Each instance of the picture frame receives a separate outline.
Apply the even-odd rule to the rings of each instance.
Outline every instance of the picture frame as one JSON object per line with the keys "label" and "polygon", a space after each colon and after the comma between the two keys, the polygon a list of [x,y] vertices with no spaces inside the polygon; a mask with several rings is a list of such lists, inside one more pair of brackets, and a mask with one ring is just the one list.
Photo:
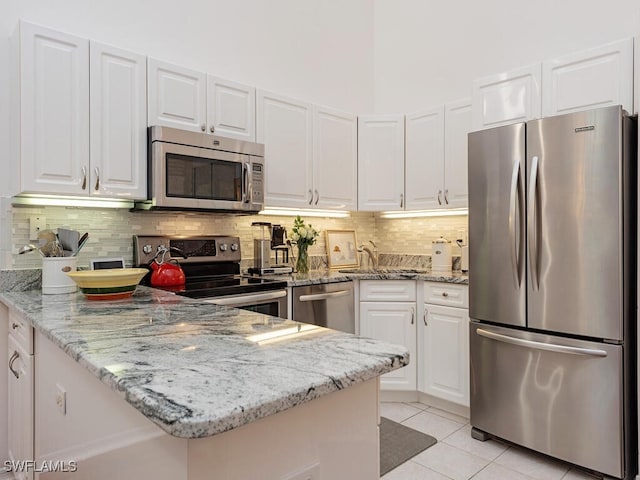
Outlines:
{"label": "picture frame", "polygon": [[326,230],[326,247],[328,263],[328,267],[332,269],[352,267],[359,267],[359,258],[357,248],[356,230]]}

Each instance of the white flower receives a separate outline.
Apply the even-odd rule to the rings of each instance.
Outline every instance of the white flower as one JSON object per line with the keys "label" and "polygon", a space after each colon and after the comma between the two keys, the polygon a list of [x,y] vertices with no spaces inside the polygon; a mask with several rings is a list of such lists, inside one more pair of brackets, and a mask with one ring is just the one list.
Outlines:
{"label": "white flower", "polygon": [[300,238],[298,233],[294,231],[293,233],[292,231],[291,237],[292,241],[297,242],[299,239]]}
{"label": "white flower", "polygon": [[298,233],[301,238],[308,238],[307,230],[305,227],[301,227],[298,229]]}

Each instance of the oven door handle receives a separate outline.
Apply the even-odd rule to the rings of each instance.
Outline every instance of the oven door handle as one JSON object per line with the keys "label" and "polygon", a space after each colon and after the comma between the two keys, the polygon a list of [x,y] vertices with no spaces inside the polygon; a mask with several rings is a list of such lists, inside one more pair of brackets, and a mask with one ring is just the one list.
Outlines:
{"label": "oven door handle", "polygon": [[341,291],[330,292],[315,294],[302,295],[299,297],[299,301],[304,302],[314,301],[321,300],[326,300],[330,299],[344,296],[349,295],[350,291],[348,290],[339,290]]}
{"label": "oven door handle", "polygon": [[207,299],[204,302],[216,304],[216,305],[231,306],[255,302],[262,302],[282,298],[287,296],[286,288],[281,290],[271,291],[263,293],[241,295]]}

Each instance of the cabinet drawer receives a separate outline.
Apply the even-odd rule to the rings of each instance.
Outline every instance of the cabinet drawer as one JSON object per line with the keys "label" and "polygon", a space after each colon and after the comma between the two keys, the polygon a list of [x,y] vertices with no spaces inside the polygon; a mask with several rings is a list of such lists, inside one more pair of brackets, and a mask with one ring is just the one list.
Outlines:
{"label": "cabinet drawer", "polygon": [[24,349],[26,353],[30,355],[34,353],[33,343],[33,329],[28,321],[15,311],[10,308],[9,317],[9,322],[8,329],[10,337],[14,338],[17,343]]}
{"label": "cabinet drawer", "polygon": [[424,282],[424,289],[425,303],[431,304],[464,308],[468,308],[468,286],[466,285],[438,282]]}
{"label": "cabinet drawer", "polygon": [[360,282],[360,301],[416,301],[416,292],[415,281],[411,280],[364,280]]}

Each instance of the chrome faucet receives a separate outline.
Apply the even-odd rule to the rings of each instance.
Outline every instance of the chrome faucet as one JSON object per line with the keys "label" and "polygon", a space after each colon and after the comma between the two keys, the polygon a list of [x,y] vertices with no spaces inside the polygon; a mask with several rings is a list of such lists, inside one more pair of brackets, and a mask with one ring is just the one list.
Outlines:
{"label": "chrome faucet", "polygon": [[373,250],[363,244],[358,248],[358,252],[366,252],[369,256],[370,262],[372,265],[374,270],[378,269],[379,265],[378,258],[378,250],[376,245],[373,241],[369,240],[369,242],[373,246]]}

